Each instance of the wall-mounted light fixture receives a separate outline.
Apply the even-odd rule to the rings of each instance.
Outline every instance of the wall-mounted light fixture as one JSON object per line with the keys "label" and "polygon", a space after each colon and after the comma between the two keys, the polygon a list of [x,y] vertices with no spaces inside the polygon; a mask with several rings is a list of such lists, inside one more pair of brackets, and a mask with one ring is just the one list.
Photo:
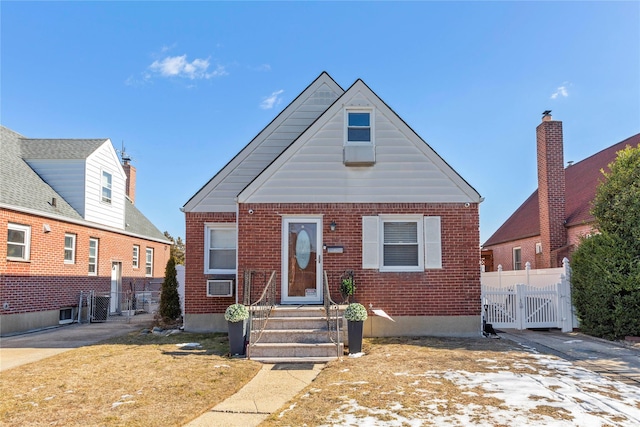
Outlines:
{"label": "wall-mounted light fixture", "polygon": [[331,220],[333,221],[330,224],[330,229],[333,233],[336,229],[337,224],[336,224],[335,220]]}

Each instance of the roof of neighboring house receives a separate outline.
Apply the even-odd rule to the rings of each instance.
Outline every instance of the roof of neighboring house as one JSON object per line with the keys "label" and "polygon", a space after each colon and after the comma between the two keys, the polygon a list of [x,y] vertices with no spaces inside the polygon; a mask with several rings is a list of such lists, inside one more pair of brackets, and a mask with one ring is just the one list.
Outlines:
{"label": "roof of neighboring house", "polygon": [[[0,126],[0,207],[11,208],[39,215],[67,220],[93,227],[104,228],[96,224],[86,221],[67,201],[34,171],[24,159],[85,159],[108,139],[29,139],[3,126]],[[126,228],[121,232],[154,240],[167,241],[166,237],[128,200],[125,203],[125,216]],[[51,202],[54,197],[56,200],[55,207]]]}
{"label": "roof of neighboring house", "polygon": [[[595,196],[597,187],[603,178],[601,170],[608,170],[608,165],[616,159],[617,152],[628,146],[636,147],[640,142],[640,133],[607,148],[583,160],[565,168],[565,186],[566,190],[565,203],[566,226],[569,227],[592,222],[594,219],[590,212],[592,202]],[[540,235],[539,210],[538,191],[536,190],[503,224],[482,246],[486,248],[493,245]]]}

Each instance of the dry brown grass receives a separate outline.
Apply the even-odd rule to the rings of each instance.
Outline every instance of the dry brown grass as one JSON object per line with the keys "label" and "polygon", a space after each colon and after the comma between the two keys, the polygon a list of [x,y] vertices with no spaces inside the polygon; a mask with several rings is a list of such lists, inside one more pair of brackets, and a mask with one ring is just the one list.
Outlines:
{"label": "dry brown grass", "polygon": [[[460,413],[460,408],[476,408],[468,419],[468,425],[497,425],[482,415],[505,408],[505,402],[494,397],[481,387],[461,387],[446,379],[444,373],[461,371],[475,373],[495,371],[496,364],[505,370],[526,375],[532,373],[530,354],[512,342],[504,340],[431,338],[391,338],[387,339],[365,339],[362,350],[367,354],[360,358],[347,358],[329,363],[312,384],[284,407],[270,416],[261,426],[373,425],[405,425],[401,420],[428,420],[432,417],[454,417]],[[531,411],[528,416],[533,419],[540,414],[558,420],[565,420],[569,417],[563,410],[547,406],[544,398],[535,411]],[[349,423],[339,416],[347,413]],[[392,423],[387,423],[391,413],[394,419]],[[499,361],[495,363],[487,363],[487,359]],[[435,371],[440,374],[436,375],[424,374]]]}
{"label": "dry brown grass", "polygon": [[[112,426],[179,426],[198,416],[237,391],[259,371],[261,365],[251,361],[232,359],[224,356],[228,351],[228,341],[225,334],[194,334],[184,333],[168,336],[132,334],[128,336],[109,340],[99,344],[72,350],[31,364],[18,367],[0,373],[0,426],[85,426],[89,425]],[[203,348],[195,350],[183,350],[175,344],[197,341]]]}

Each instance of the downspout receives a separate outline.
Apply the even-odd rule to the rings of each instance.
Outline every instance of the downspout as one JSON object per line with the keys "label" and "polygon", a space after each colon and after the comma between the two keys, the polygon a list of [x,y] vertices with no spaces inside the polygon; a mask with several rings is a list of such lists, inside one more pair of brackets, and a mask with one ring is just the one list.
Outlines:
{"label": "downspout", "polygon": [[238,294],[239,296],[238,273],[238,257],[239,251],[238,252],[239,219],[239,206],[238,199],[237,195],[234,199],[236,203],[236,268],[235,289],[235,303],[238,304],[239,300]]}

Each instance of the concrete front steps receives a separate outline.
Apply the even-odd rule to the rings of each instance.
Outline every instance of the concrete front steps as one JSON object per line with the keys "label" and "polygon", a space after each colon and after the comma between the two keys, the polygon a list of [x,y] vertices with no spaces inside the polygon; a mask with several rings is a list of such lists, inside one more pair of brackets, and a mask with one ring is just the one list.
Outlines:
{"label": "concrete front steps", "polygon": [[303,362],[314,363],[322,363],[337,359],[339,353],[341,356],[345,348],[341,342],[339,348],[330,340],[325,309],[321,306],[276,306],[272,310],[264,330],[257,340],[248,347],[248,357],[252,360],[268,363]]}

